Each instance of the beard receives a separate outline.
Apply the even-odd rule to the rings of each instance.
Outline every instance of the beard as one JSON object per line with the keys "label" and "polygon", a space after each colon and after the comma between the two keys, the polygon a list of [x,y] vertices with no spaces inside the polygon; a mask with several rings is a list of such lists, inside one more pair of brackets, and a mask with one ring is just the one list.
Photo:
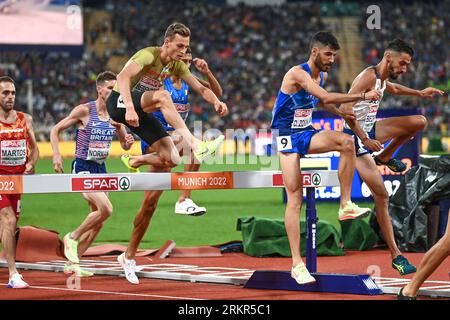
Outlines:
{"label": "beard", "polygon": [[388,75],[391,80],[393,80],[397,79],[399,75],[396,73],[394,71],[393,67],[389,66],[388,67]]}
{"label": "beard", "polygon": [[314,61],[314,64],[319,70],[323,72],[327,72],[331,67],[332,64],[325,65],[327,64],[322,63],[322,61],[320,57],[320,55],[318,55]]}

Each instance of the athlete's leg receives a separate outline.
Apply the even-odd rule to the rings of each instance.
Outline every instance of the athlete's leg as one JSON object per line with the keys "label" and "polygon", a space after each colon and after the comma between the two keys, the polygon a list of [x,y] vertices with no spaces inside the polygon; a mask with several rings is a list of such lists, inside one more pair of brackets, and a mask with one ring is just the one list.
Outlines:
{"label": "athlete's leg", "polygon": [[178,165],[181,160],[177,149],[170,136],[168,136],[158,140],[151,145],[151,152],[141,155],[133,155],[129,157],[129,165],[134,168],[137,168],[143,165],[151,165],[154,167],[174,167]]}
{"label": "athlete's leg", "polygon": [[414,115],[408,116],[387,118],[376,122],[375,135],[375,139],[379,140],[382,144],[392,139],[392,142],[377,156],[379,160],[385,162],[392,158],[395,151],[402,145],[413,137],[419,132],[424,130],[426,128],[427,122],[426,118],[420,115]]}
{"label": "athlete's leg", "polygon": [[1,242],[3,246],[4,251],[6,260],[8,265],[9,273],[10,278],[14,273],[17,273],[15,262],[15,258],[16,244],[15,236],[17,220],[13,208],[10,206],[0,209],[0,223],[2,227],[1,230]]}
{"label": "athlete's leg", "polygon": [[[424,282],[438,267],[450,254],[450,219],[448,220],[445,235],[424,255],[424,256],[418,268],[418,270],[411,280],[406,286],[403,290],[403,295],[408,296],[415,297],[420,287]],[[449,218],[450,218],[450,210],[449,212]]]}
{"label": "athlete's leg", "polygon": [[[130,260],[134,259],[140,243],[144,235],[147,230],[150,223],[152,217],[156,209],[159,199],[163,192],[164,191],[158,190],[154,190],[150,191],[144,191],[144,198],[140,209],[135,217],[134,222],[134,226],[130,240],[127,249],[125,253],[125,257]],[[157,168],[149,165],[149,172],[170,172],[170,168]]]}
{"label": "athlete's leg", "polygon": [[300,250],[300,214],[303,198],[303,191],[302,180],[300,170],[300,155],[296,153],[285,153],[279,152],[280,162],[283,180],[287,195],[287,201],[284,220],[285,220],[285,226],[290,246],[292,257],[292,264],[294,266],[302,262]]}
{"label": "athlete's leg", "polygon": [[144,93],[141,97],[141,102],[142,110],[148,113],[153,112],[159,110],[163,113],[164,117],[169,124],[177,131],[190,146],[193,150],[197,150],[197,146],[199,142],[191,133],[187,127],[185,121],[181,117],[178,112],[173,102],[170,93],[166,90],[163,89],[155,91],[148,91]]}
{"label": "athlete's leg", "polygon": [[83,193],[83,197],[90,203],[94,204],[97,210],[90,213],[86,218],[80,225],[80,226],[71,233],[70,238],[78,241],[82,235],[90,230],[94,229],[97,225],[102,224],[106,219],[110,217],[113,211],[113,207],[106,193],[102,192],[98,192],[94,193]]}
{"label": "athlete's leg", "polygon": [[390,217],[388,211],[389,196],[381,176],[373,159],[369,154],[366,154],[357,158],[356,163],[356,167],[362,180],[364,181],[370,190],[374,200],[377,220],[383,234],[385,241],[388,247],[393,260],[395,258],[402,253],[397,246],[394,235],[391,218]]}
{"label": "athlete's leg", "polygon": [[351,200],[351,188],[356,162],[354,140],[350,135],[341,132],[326,130],[313,135],[308,152],[308,154],[313,154],[334,151],[340,151],[340,157],[338,170],[338,174],[341,190],[340,209],[344,208],[346,206],[347,202]]}
{"label": "athlete's leg", "polygon": [[[97,224],[92,228],[81,235],[78,241],[79,241],[78,246],[78,256],[81,258],[88,248],[90,247],[92,243],[95,239],[102,228],[103,227],[103,223],[98,223],[100,224]],[[91,212],[98,211],[98,209],[95,205],[95,204],[88,201],[88,202]]]}

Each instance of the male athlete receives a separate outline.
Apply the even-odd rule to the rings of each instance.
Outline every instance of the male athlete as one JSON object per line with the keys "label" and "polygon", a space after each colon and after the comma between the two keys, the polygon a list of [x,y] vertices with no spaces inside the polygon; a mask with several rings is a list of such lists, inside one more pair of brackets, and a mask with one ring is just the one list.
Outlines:
{"label": "male athlete", "polygon": [[277,140],[277,144],[284,183],[287,194],[287,202],[285,214],[285,225],[291,250],[293,263],[291,272],[291,276],[300,284],[315,282],[303,262],[300,253],[300,220],[299,216],[303,198],[303,191],[300,167],[300,157],[310,154],[339,151],[341,157],[338,170],[339,179],[341,186],[341,196],[339,214],[339,220],[359,218],[368,213],[371,209],[359,207],[350,200],[351,187],[355,166],[354,141],[341,132],[327,130],[323,131],[315,130],[312,125],[312,111],[315,106],[319,106],[344,118],[354,117],[352,112],[344,113],[329,104],[334,104],[379,98],[380,94],[375,90],[365,93],[361,92],[352,94],[330,93],[323,89],[323,85],[339,48],[338,40],[329,32],[318,32],[313,37],[310,44],[311,53],[308,61],[292,68],[285,75],[274,106],[271,127]]}
{"label": "male athlete", "polygon": [[174,106],[170,93],[162,87],[165,79],[172,75],[178,76],[186,82],[189,87],[198,93],[208,102],[213,105],[220,116],[225,116],[228,112],[226,104],[220,101],[212,91],[201,84],[190,72],[186,65],[182,60],[190,43],[190,29],[180,23],[173,23],[167,28],[162,47],[149,47],[142,49],[131,57],[117,77],[117,83],[107,101],[108,112],[113,120],[127,125],[131,130],[158,152],[159,156],[146,155],[146,163],[152,163],[153,158],[156,165],[160,165],[162,160],[166,166],[174,167],[180,163],[180,156],[172,140],[152,112],[160,110],[167,121],[193,150],[194,156],[201,162],[205,157],[213,155],[224,139],[223,135],[212,141],[201,141],[193,137]]}
{"label": "male athlete", "polygon": [[[32,117],[28,114],[14,110],[16,93],[15,83],[11,77],[3,76],[0,81],[0,174],[30,174],[34,173],[35,164],[39,156],[39,152],[33,129]],[[20,211],[20,204],[21,194],[0,194],[0,240],[3,246],[9,271],[9,280],[7,286],[9,288],[27,288],[29,286],[18,272],[15,265],[15,258],[16,242],[15,233]]]}
{"label": "male athlete", "polygon": [[[401,172],[406,170],[406,165],[399,160],[391,157],[396,149],[426,127],[427,121],[422,115],[392,117],[377,121],[376,116],[384,91],[392,94],[416,96],[429,98],[437,94],[442,95],[442,91],[429,87],[419,91],[388,81],[397,79],[400,75],[406,72],[414,54],[413,48],[399,38],[389,43],[384,53],[383,59],[375,66],[371,66],[362,71],[353,82],[349,94],[369,91],[375,89],[382,93],[381,99],[367,100],[344,104],[341,108],[345,111],[353,110],[356,115],[356,121],[351,120],[352,130],[347,121],[344,132],[353,135],[357,157],[356,167],[362,180],[367,184],[374,199],[377,219],[392,257],[392,267],[402,275],[415,272],[416,268],[402,255],[395,241],[393,229],[388,210],[389,197],[377,165],[384,164],[395,172]],[[383,149],[381,143],[393,140],[378,156],[372,158],[371,151],[379,151]]]}
{"label": "male athlete", "polygon": [[[76,146],[75,159],[72,164],[72,173],[83,174],[99,174],[106,173],[106,167],[104,161],[108,158],[111,145],[114,135],[118,136],[123,149],[129,150],[134,142],[133,136],[127,133],[124,125],[113,122],[108,115],[106,108],[106,100],[114,86],[116,82],[116,75],[108,70],[99,74],[96,80],[96,87],[98,95],[97,99],[75,107],[67,117],[63,119],[52,128],[50,138],[53,151],[53,160],[54,170],[59,173],[64,173],[62,158],[58,146],[60,132],[77,124]],[[101,229],[105,220],[112,214],[113,208],[106,192],[97,192],[93,193],[83,193],[83,197],[88,201],[91,212],[78,228],[64,236],[64,254],[69,261],[64,268],[64,273],[73,273],[80,277],[89,277],[92,273],[79,267],[79,259],[92,243]]]}

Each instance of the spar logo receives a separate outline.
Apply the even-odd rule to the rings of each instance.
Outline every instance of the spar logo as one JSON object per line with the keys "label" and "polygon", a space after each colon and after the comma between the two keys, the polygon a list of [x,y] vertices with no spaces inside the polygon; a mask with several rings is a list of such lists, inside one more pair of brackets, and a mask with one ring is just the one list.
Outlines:
{"label": "spar logo", "polygon": [[[312,173],[314,174],[308,173],[302,173],[303,186],[306,187],[315,187],[320,185],[322,181],[321,176],[319,173]],[[273,177],[273,186],[284,186],[282,175],[283,174],[274,174]]]}
{"label": "spar logo", "polygon": [[125,191],[129,190],[131,185],[129,177],[77,177],[72,179],[72,191]]}

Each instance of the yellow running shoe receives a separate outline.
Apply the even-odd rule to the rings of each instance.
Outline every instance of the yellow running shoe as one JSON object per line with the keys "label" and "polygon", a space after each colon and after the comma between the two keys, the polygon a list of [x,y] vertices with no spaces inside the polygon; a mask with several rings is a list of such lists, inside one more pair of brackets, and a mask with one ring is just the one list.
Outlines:
{"label": "yellow running shoe", "polygon": [[139,173],[140,171],[140,169],[139,168],[135,168],[131,166],[130,166],[129,162],[130,158],[130,155],[126,154],[125,154],[121,156],[121,160],[123,164],[127,167],[128,171],[128,172],[133,173]]}
{"label": "yellow running shoe", "polygon": [[64,269],[64,273],[66,274],[70,274],[74,273],[76,277],[90,277],[94,275],[92,272],[82,269],[79,264],[65,264]]}
{"label": "yellow running shoe", "polygon": [[70,233],[69,233],[64,236],[63,240],[64,244],[64,254],[69,261],[73,263],[77,264],[79,263],[78,252],[78,241],[75,240],[70,238]]}
{"label": "yellow running shoe", "polygon": [[316,281],[314,277],[312,277],[308,270],[303,262],[302,262],[291,268],[291,277],[295,279],[295,281],[299,284],[305,284],[312,283]]}
{"label": "yellow running shoe", "polygon": [[224,141],[225,137],[224,135],[220,135],[220,136],[213,140],[209,141],[201,141],[198,146],[197,151],[194,152],[194,156],[201,162],[207,157],[215,154],[215,153],[222,143]]}
{"label": "yellow running shoe", "polygon": [[371,211],[371,209],[369,208],[361,208],[357,205],[354,203],[350,201],[348,201],[346,205],[343,209],[339,209],[339,220],[341,221],[360,218],[367,216]]}

